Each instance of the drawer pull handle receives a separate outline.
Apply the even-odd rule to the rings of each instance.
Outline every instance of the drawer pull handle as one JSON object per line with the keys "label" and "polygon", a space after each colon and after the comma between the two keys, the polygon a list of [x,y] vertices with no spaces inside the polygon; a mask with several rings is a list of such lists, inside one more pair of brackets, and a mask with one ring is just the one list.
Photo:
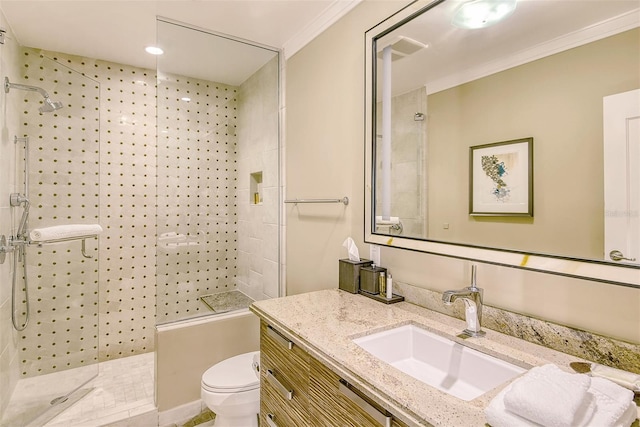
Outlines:
{"label": "drawer pull handle", "polygon": [[374,419],[380,424],[385,427],[391,427],[392,417],[386,414],[381,412],[357,394],[351,389],[349,384],[345,380],[339,379],[339,390],[344,396],[355,404]]}
{"label": "drawer pull handle", "polygon": [[291,400],[293,396],[293,390],[289,390],[284,386],[280,382],[275,376],[274,372],[268,368],[266,375],[267,380],[271,383],[284,398],[288,400]]}
{"label": "drawer pull handle", "polygon": [[270,413],[268,413],[266,418],[267,424],[270,427],[277,427],[277,425],[275,422],[275,415]]}
{"label": "drawer pull handle", "polygon": [[278,342],[289,349],[290,351],[293,347],[293,342],[288,340],[284,337],[277,331],[275,329],[268,325],[267,328],[267,333]]}

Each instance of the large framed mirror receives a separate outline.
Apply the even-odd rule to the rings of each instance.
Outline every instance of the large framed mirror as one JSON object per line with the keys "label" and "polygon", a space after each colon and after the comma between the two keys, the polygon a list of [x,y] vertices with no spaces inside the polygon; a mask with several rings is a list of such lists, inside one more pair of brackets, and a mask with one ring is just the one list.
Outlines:
{"label": "large framed mirror", "polygon": [[636,0],[470,0],[418,0],[366,32],[365,242],[629,286],[640,287],[640,3]]}

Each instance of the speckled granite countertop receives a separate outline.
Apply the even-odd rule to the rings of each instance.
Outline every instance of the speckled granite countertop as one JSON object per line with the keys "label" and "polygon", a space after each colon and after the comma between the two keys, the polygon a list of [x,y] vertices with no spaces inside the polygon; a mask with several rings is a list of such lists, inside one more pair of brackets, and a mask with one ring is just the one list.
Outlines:
{"label": "speckled granite countertop", "polygon": [[461,339],[456,336],[465,328],[463,321],[406,302],[390,305],[386,305],[360,295],[355,295],[336,289],[331,289],[252,303],[251,310],[263,319],[274,326],[307,351],[367,395],[380,403],[398,418],[413,426],[485,426],[484,408],[503,386],[497,388],[469,402],[458,399],[425,384],[379,360],[354,343],[351,339],[407,324],[413,324],[468,346],[526,368],[552,363],[570,372],[569,362],[584,360],[487,329],[485,337]]}

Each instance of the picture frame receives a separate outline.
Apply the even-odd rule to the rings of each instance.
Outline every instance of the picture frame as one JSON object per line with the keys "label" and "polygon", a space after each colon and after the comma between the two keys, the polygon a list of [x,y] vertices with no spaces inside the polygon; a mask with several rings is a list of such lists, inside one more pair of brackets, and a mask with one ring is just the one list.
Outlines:
{"label": "picture frame", "polygon": [[510,216],[533,217],[533,137],[519,139],[474,146],[470,147],[469,188],[469,216]]}

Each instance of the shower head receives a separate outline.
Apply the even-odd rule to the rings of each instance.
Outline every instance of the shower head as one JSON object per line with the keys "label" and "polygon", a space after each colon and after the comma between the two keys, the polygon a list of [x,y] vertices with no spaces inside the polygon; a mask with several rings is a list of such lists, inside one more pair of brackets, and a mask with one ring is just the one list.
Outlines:
{"label": "shower head", "polygon": [[47,96],[44,100],[44,104],[39,108],[40,113],[43,113],[52,112],[61,108],[63,108],[63,104],[61,102],[57,101],[53,101],[49,98]]}
{"label": "shower head", "polygon": [[44,99],[44,103],[39,109],[40,113],[50,112],[54,111],[63,107],[63,104],[61,102],[57,102],[51,101],[47,92],[43,89],[39,87],[35,86],[19,84],[10,82],[8,77],[5,77],[4,82],[4,87],[5,93],[9,93],[10,89],[17,89],[21,90],[37,92],[41,94]]}

